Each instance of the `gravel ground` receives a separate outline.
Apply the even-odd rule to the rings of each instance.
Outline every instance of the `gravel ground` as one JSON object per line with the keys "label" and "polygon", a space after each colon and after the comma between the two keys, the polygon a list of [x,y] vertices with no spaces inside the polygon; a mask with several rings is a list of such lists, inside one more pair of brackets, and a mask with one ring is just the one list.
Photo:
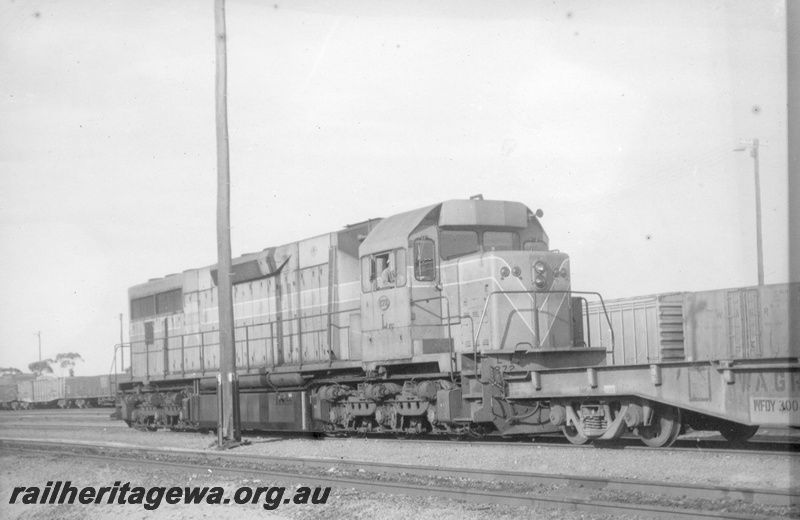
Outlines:
{"label": "gravel ground", "polygon": [[[224,488],[226,496],[231,497],[237,487],[280,486],[284,484],[218,476],[211,474],[192,474],[163,470],[145,470],[127,467],[123,464],[100,464],[55,456],[12,455],[0,452],[0,518],[8,520],[59,518],[69,520],[86,520],[107,518],[124,519],[183,519],[206,518],[217,520],[276,519],[370,519],[405,520],[409,518],[426,518],[432,520],[475,520],[489,518],[536,520],[569,519],[601,520],[632,517],[611,517],[603,515],[591,515],[561,510],[542,510],[473,504],[443,499],[433,499],[384,494],[358,492],[351,489],[332,489],[326,504],[306,505],[284,504],[273,511],[266,511],[258,504],[216,506],[210,505],[163,504],[150,512],[138,504],[44,505],[7,504],[11,491],[16,486],[44,486],[47,481],[71,481],[74,487],[96,486],[112,486],[115,481],[130,482],[132,486],[219,486]],[[292,486],[286,486],[286,497],[297,488]]]}
{"label": "gravel ground", "polygon": [[[744,455],[697,452],[644,451],[601,449],[572,449],[568,447],[539,447],[527,445],[490,446],[466,443],[458,446],[433,443],[407,443],[374,439],[292,439],[281,437],[250,437],[251,445],[237,448],[235,452],[277,456],[343,459],[444,467],[461,467],[659,481],[685,484],[689,483],[735,487],[752,487],[778,489],[800,489],[800,459],[779,454]],[[3,429],[0,425],[0,438],[58,439],[93,442],[101,441],[149,447],[168,447],[178,449],[213,450],[215,436],[192,433],[147,433],[129,429],[99,427],[83,430]]]}

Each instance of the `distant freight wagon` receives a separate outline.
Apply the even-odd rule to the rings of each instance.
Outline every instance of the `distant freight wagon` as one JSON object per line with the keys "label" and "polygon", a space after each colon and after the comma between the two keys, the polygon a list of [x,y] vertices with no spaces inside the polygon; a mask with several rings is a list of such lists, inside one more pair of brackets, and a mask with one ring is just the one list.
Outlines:
{"label": "distant freight wagon", "polygon": [[22,378],[18,376],[16,380],[0,380],[0,408],[9,409],[24,409],[54,407],[69,408],[73,407],[84,408],[100,406],[114,406],[118,382],[128,376],[101,375],[93,376],[35,378],[31,376]]}

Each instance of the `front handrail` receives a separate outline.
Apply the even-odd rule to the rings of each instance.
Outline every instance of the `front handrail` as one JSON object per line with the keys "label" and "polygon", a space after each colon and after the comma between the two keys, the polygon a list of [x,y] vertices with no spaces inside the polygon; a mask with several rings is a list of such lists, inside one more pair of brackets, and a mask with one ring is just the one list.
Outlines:
{"label": "front handrail", "polygon": [[476,362],[476,376],[477,374],[477,348],[478,340],[484,321],[491,297],[495,295],[524,294],[532,295],[534,312],[536,347],[538,348],[540,344],[539,331],[539,309],[537,303],[537,294],[566,294],[570,295],[575,294],[593,295],[598,297],[601,303],[606,320],[608,324],[611,336],[612,352],[615,347],[615,338],[612,324],[603,299],[601,294],[597,292],[585,291],[559,290],[545,290],[527,291],[521,290],[519,291],[494,291],[488,294],[480,318],[478,328],[473,339],[473,352]]}

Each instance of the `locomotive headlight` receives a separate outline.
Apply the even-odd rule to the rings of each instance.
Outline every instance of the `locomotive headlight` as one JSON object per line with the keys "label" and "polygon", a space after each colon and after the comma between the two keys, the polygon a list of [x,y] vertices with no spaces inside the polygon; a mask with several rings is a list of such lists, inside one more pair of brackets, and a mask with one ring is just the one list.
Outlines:
{"label": "locomotive headlight", "polygon": [[542,287],[543,289],[546,284],[546,279],[543,275],[538,275],[535,280],[535,283],[537,287],[541,289]]}
{"label": "locomotive headlight", "polygon": [[518,266],[514,266],[512,270],[512,274],[516,277],[519,277],[521,274],[521,270]]}
{"label": "locomotive headlight", "polygon": [[542,275],[546,272],[547,268],[546,264],[540,260],[541,261],[537,261],[534,265],[534,270],[535,270],[537,274]]}
{"label": "locomotive headlight", "polygon": [[509,276],[510,272],[509,268],[507,266],[503,266],[500,271],[501,277],[505,278],[505,277]]}

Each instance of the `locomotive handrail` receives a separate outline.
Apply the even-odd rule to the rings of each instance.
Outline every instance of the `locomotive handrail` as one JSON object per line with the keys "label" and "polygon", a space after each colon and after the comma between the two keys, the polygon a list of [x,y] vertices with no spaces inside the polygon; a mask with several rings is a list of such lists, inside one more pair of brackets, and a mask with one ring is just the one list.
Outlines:
{"label": "locomotive handrail", "polygon": [[[606,320],[609,326],[611,337],[612,353],[615,347],[615,338],[612,324],[607,311],[606,306],[601,294],[597,292],[585,291],[571,291],[547,290],[549,291],[540,290],[532,291],[494,291],[488,294],[482,311],[478,328],[473,341],[473,353],[477,361],[477,344],[481,329],[485,318],[489,303],[491,297],[498,294],[524,294],[533,295],[535,329],[534,333],[536,340],[536,348],[540,343],[538,321],[539,311],[536,296],[539,293],[552,294],[583,294],[594,295],[598,297],[601,303]],[[476,362],[476,377],[477,375],[477,364]]]}
{"label": "locomotive handrail", "polygon": [[[302,316],[283,317],[259,323],[236,326],[233,333],[235,338],[235,331],[244,329],[245,338],[234,342],[244,342],[247,360],[245,364],[239,368],[250,370],[249,348],[251,341],[267,341],[273,356],[273,363],[277,365],[277,354],[276,350],[282,342],[280,337],[275,333],[275,324],[289,323],[297,319],[298,328],[294,335],[299,335],[303,333],[320,333],[326,331],[327,327],[319,329],[303,330],[300,326],[300,321],[309,319],[325,317],[358,311],[358,307],[353,308],[343,309]],[[127,345],[144,344],[144,351],[135,353],[131,347],[131,363],[132,365],[134,356],[145,356],[145,367],[146,377],[150,378],[149,346],[166,340],[168,351],[170,341],[180,338],[181,364],[180,370],[173,373],[186,374],[185,361],[185,351],[191,349],[199,349],[200,356],[199,363],[199,371],[204,375],[207,369],[205,365],[205,346],[219,346],[219,341],[206,343],[206,334],[219,334],[219,329],[204,330],[165,337],[153,338],[153,343],[148,343],[144,340],[130,341]],[[269,336],[254,338],[250,337],[250,327],[270,327]],[[187,345],[185,339],[190,336],[199,336],[199,344]],[[349,325],[340,326],[331,322],[329,325],[340,330],[349,329]],[[302,343],[299,341],[300,367],[303,363],[302,356]],[[168,374],[172,373],[165,363],[164,371]],[[164,351],[163,346],[158,351]]]}
{"label": "locomotive handrail", "polygon": [[[586,331],[586,340],[585,345],[588,346],[592,345],[591,338],[591,324],[589,320],[589,304],[587,298],[581,297],[577,299],[579,299],[581,303],[582,307],[584,307],[586,312],[585,317],[586,315],[586,322],[587,326]],[[612,354],[613,357],[613,351]]]}
{"label": "locomotive handrail", "polygon": [[[330,332],[328,335],[328,346],[329,368],[333,363],[333,350],[331,347],[332,342]],[[348,330],[348,335],[349,333],[350,325],[340,326],[332,322],[328,324],[330,328],[335,328],[338,330]]]}

